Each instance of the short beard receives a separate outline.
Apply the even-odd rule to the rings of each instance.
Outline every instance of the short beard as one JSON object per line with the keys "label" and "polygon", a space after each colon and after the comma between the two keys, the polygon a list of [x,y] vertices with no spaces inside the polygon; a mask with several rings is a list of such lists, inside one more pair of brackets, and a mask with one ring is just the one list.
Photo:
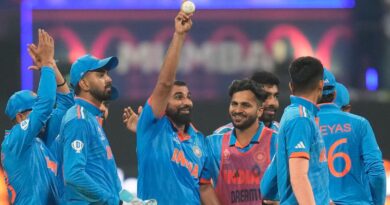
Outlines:
{"label": "short beard", "polygon": [[259,120],[264,123],[267,124],[268,123],[272,123],[274,121],[274,117],[268,116],[269,115],[264,115],[264,113],[263,113]]}
{"label": "short beard", "polygon": [[233,124],[235,129],[241,130],[245,130],[255,123],[257,119],[257,116],[248,116],[248,119],[242,123],[238,125],[234,123],[233,119],[232,122]]}
{"label": "short beard", "polygon": [[111,96],[111,90],[107,92],[103,91],[100,91],[96,89],[91,89],[90,92],[91,95],[97,100],[101,102],[105,101],[110,100]]}
{"label": "short beard", "polygon": [[[183,109],[184,108],[179,108],[176,112],[169,108],[167,108],[166,114],[176,125],[180,126],[184,125],[188,125],[191,121],[191,111],[192,109],[190,107],[190,113],[188,114],[180,114],[181,109]],[[187,108],[186,106],[185,108]]]}

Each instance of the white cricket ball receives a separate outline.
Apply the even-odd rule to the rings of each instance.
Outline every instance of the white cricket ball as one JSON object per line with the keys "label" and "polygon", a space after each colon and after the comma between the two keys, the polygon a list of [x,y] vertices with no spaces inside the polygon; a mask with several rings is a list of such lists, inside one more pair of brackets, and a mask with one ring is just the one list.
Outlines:
{"label": "white cricket ball", "polygon": [[186,1],[182,3],[181,8],[182,11],[187,14],[191,14],[191,13],[195,12],[195,4],[191,1]]}

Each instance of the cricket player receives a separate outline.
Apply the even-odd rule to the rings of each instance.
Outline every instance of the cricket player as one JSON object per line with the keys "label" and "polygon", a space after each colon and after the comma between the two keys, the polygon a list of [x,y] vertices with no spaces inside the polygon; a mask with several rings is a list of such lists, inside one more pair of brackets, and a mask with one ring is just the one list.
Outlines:
{"label": "cricket player", "polygon": [[119,194],[121,187],[113,154],[105,133],[101,125],[103,113],[100,108],[102,103],[108,100],[114,100],[117,96],[117,90],[112,85],[112,80],[108,72],[116,67],[119,60],[115,57],[100,59],[90,55],[84,55],[76,60],[72,65],[70,73],[70,82],[74,90],[76,96],[75,105],[68,110],[63,118],[60,130],[59,139],[63,151],[61,160],[63,163],[65,188],[63,197],[67,204],[103,204],[116,205],[120,204]]}
{"label": "cricket player", "polygon": [[317,103],[321,96],[324,84],[323,77],[323,67],[320,61],[312,57],[302,57],[293,61],[289,69],[290,79],[290,89],[293,95],[290,97],[291,103],[284,111],[280,124],[280,129],[278,135],[278,147],[276,155],[276,160],[277,164],[276,168],[278,189],[280,197],[280,204],[329,204],[328,183],[328,175],[326,153],[324,143],[319,131],[319,127],[316,123],[316,118],[318,110]]}
{"label": "cricket player", "polygon": [[[370,124],[364,117],[341,111],[341,107],[333,103],[335,96],[342,94],[341,92],[335,92],[337,86],[335,78],[331,72],[325,71],[325,85],[321,101],[319,106],[320,110],[318,114],[320,125],[320,129],[326,146],[329,170],[329,191],[330,197],[335,204],[340,205],[350,205],[354,204],[365,205],[373,204],[378,205],[384,205],[386,196],[386,177],[380,149],[376,141],[374,133]],[[342,103],[347,105],[350,103]]]}
{"label": "cricket player", "polygon": [[213,134],[207,137],[208,147],[211,159],[202,175],[202,183],[209,184],[212,178],[219,201],[223,204],[257,204],[262,203],[261,191],[258,189],[264,172],[270,162],[272,157],[271,148],[271,141],[274,136],[274,132],[258,121],[263,113],[263,103],[268,97],[266,92],[262,89],[262,85],[248,79],[249,80],[237,80],[232,83],[229,89],[229,93],[231,100],[229,108],[229,112],[234,129],[223,134]]}
{"label": "cricket player", "polygon": [[[263,89],[268,95],[267,99],[263,103],[264,111],[260,118],[260,122],[263,122],[266,127],[270,128],[276,132],[278,132],[279,128],[279,122],[275,121],[276,115],[277,110],[278,112],[279,106],[279,86],[280,82],[277,76],[272,73],[265,71],[257,71],[252,75],[250,79],[258,83],[263,85]],[[234,127],[232,123],[229,123],[215,130],[213,134],[223,134],[227,132],[232,130]],[[272,146],[272,152],[274,153],[274,149]],[[271,143],[275,144],[276,142]]]}
{"label": "cricket player", "polygon": [[349,112],[351,112],[352,107],[350,103],[350,98],[349,93],[346,87],[342,84],[338,82],[336,82],[336,96],[334,100],[334,103],[340,107],[342,111]]}
{"label": "cricket player", "polygon": [[[178,66],[181,50],[183,46],[185,38],[192,25],[191,15],[179,12],[175,18],[175,30],[160,72],[157,83],[150,97],[146,103],[138,120],[137,127],[137,147],[138,169],[138,197],[142,199],[156,199],[159,204],[201,204],[200,189],[200,178],[207,156],[207,152],[205,152],[204,136],[191,123],[190,117],[193,105],[190,92],[188,86],[183,81],[175,81],[176,71]],[[131,118],[132,113],[125,109],[124,116],[124,122]]]}
{"label": "cricket player", "polygon": [[45,125],[53,109],[56,97],[56,81],[58,85],[60,79],[55,76],[60,72],[55,68],[54,61],[54,41],[48,33],[43,30],[39,29],[38,34],[39,41],[35,51],[35,56],[40,59],[32,69],[40,71],[41,75],[37,94],[27,90],[18,91],[11,96],[7,103],[5,113],[15,124],[10,131],[6,131],[5,138],[2,144],[1,156],[8,193],[11,204],[19,204],[24,205],[28,204],[35,205],[56,204],[60,203],[60,192],[58,189],[58,182],[57,173],[58,167],[55,159],[43,141],[41,132]]}

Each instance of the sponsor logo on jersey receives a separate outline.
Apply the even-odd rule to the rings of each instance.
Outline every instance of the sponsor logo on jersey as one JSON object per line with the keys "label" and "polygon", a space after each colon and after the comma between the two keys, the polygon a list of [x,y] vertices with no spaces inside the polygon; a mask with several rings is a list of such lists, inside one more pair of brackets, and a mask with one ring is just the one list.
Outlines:
{"label": "sponsor logo on jersey", "polygon": [[26,119],[20,123],[21,129],[23,130],[27,130],[29,123],[29,119]]}

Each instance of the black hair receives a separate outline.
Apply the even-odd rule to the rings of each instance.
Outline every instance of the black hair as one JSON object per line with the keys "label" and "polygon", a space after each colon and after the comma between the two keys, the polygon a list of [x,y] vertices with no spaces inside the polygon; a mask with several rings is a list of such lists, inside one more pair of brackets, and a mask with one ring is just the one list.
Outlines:
{"label": "black hair", "polygon": [[305,92],[314,90],[318,84],[319,81],[323,79],[323,65],[318,59],[308,56],[298,58],[292,62],[289,68],[289,74],[291,79],[291,83],[293,88],[293,92]]}
{"label": "black hair", "polygon": [[235,93],[248,90],[252,92],[255,96],[257,100],[258,102],[259,100],[260,105],[267,99],[268,95],[263,89],[263,85],[256,82],[252,80],[248,79],[243,79],[245,80],[234,80],[229,87],[229,96],[232,97]]}
{"label": "black hair", "polygon": [[250,79],[258,83],[265,85],[277,85],[275,86],[279,87],[280,82],[277,76],[270,72],[266,71],[258,71],[254,73],[253,74]]}
{"label": "black hair", "polygon": [[77,97],[79,95],[81,91],[81,88],[78,82],[77,85],[74,87],[72,86],[74,90],[74,93]]}
{"label": "black hair", "polygon": [[334,101],[335,97],[335,93],[333,91],[333,93],[325,95],[322,95],[321,99],[320,99],[319,103],[332,103]]}
{"label": "black hair", "polygon": [[187,85],[184,81],[176,80],[174,81],[174,85],[179,86],[187,86]]}

